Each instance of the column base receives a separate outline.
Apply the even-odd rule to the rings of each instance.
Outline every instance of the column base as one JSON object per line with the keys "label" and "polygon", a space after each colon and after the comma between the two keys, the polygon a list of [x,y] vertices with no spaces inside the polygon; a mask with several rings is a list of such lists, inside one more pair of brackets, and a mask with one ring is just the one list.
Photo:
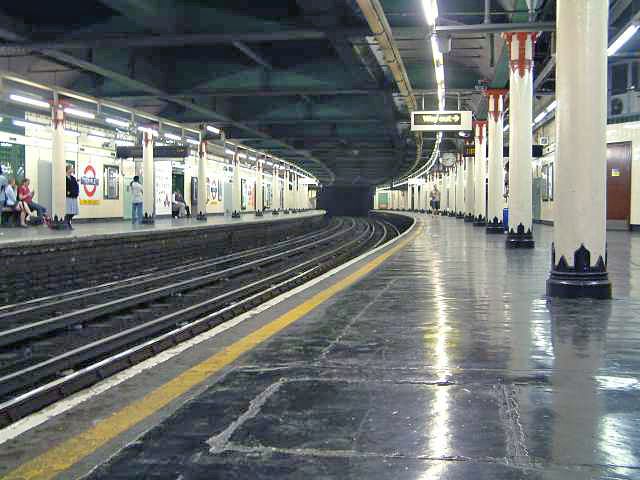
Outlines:
{"label": "column base", "polygon": [[457,219],[464,219],[465,216],[463,212],[462,213],[461,211],[456,214],[454,214]]}
{"label": "column base", "polygon": [[471,214],[467,214],[464,218],[464,222],[467,223],[471,223],[475,221],[474,216]]}
{"label": "column base", "polygon": [[241,217],[241,216],[240,212],[236,211],[233,211],[231,217],[233,219],[240,219]]}
{"label": "column base", "polygon": [[582,243],[574,253],[574,266],[570,268],[564,256],[562,256],[556,265],[555,260],[555,247],[552,243],[552,268],[547,283],[547,295],[551,297],[570,298],[612,299],[612,287],[606,268],[606,261],[600,256],[592,267],[590,252]]}
{"label": "column base", "polygon": [[207,221],[207,215],[202,213],[203,212],[199,212],[197,216],[196,215],[196,220],[199,221]]}
{"label": "column base", "polygon": [[565,298],[579,298],[612,299],[612,285],[607,272],[559,272],[552,270],[546,284],[547,288],[547,296]]}
{"label": "column base", "polygon": [[67,230],[71,230],[72,228],[71,226],[65,219],[54,216],[54,218],[52,218],[48,224],[48,227],[53,230],[59,230],[57,231]]}
{"label": "column base", "polygon": [[506,244],[507,248],[534,248],[535,244],[532,233],[530,229],[525,232],[523,224],[519,224],[515,233],[512,228],[507,235]]}
{"label": "column base", "polygon": [[486,226],[486,222],[483,216],[481,215],[478,216],[478,217],[474,219],[473,226],[476,227],[482,227]]}
{"label": "column base", "polygon": [[277,210],[273,210],[272,213],[272,215],[279,215],[279,211]]}
{"label": "column base", "polygon": [[489,234],[503,234],[504,232],[504,227],[503,222],[499,221],[497,217],[494,217],[493,221],[489,222],[486,227],[486,232]]}
{"label": "column base", "polygon": [[426,213],[427,212],[423,209],[422,208],[419,212],[422,214]]}
{"label": "column base", "polygon": [[148,213],[145,213],[143,218],[141,220],[141,224],[150,225],[154,225],[155,223],[155,218],[152,216],[148,215]]}
{"label": "column base", "polygon": [[256,211],[255,214],[256,217],[263,217],[264,215],[262,211]]}

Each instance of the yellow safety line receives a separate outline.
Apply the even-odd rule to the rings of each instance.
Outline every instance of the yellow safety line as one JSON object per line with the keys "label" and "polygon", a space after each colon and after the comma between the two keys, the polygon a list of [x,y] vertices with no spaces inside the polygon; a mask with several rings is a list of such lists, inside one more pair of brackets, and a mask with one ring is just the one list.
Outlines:
{"label": "yellow safety line", "polygon": [[269,323],[189,369],[145,396],[116,412],[93,427],[67,440],[5,475],[3,480],[39,480],[52,479],[107,443],[164,407],[174,400],[233,362],[242,355],[301,318],[330,298],[355,283],[401,249],[417,235],[418,227],[413,234],[351,274]]}

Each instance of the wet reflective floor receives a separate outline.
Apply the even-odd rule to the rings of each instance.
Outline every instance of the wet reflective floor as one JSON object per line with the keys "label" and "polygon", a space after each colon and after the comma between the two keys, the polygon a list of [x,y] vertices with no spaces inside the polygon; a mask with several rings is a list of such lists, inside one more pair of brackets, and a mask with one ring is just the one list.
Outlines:
{"label": "wet reflective floor", "polygon": [[535,250],[505,250],[504,239],[457,219],[420,216],[419,236],[369,276],[333,298],[246,356],[221,380],[92,473],[89,478],[206,479],[316,478],[363,479],[535,479],[640,478],[640,259],[640,236],[619,232],[609,232],[609,268],[616,298],[611,301],[549,300],[544,297],[552,228],[537,226]]}

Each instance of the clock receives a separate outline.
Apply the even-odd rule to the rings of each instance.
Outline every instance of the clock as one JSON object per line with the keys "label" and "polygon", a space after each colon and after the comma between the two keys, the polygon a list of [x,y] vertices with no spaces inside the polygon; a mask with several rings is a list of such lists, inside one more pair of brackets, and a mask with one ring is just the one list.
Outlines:
{"label": "clock", "polygon": [[443,166],[449,168],[456,164],[457,156],[455,153],[451,152],[445,152],[441,154],[441,156],[440,160]]}

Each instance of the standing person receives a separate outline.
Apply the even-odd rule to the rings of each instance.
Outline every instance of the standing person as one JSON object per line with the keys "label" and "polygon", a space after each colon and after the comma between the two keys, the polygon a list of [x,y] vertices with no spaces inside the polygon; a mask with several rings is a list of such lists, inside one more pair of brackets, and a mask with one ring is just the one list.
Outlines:
{"label": "standing person", "polygon": [[70,228],[73,228],[71,224],[73,217],[79,213],[78,201],[79,191],[79,186],[74,174],[74,167],[71,165],[67,165],[66,170],[66,192],[65,215],[65,221]]}
{"label": "standing person", "polygon": [[0,167],[0,210],[5,206],[6,202],[6,193],[5,191],[8,184],[8,180],[6,176],[4,176],[1,165]]}
{"label": "standing person", "polygon": [[432,210],[436,213],[439,211],[440,207],[440,202],[441,194],[436,185],[435,184],[431,193],[431,202]]}
{"label": "standing person", "polygon": [[31,192],[29,188],[30,182],[29,178],[24,178],[21,183],[18,189],[18,199],[26,204],[32,211],[36,210],[38,217],[43,217],[46,215],[47,209],[32,200],[35,195],[35,191]]}
{"label": "standing person", "polygon": [[143,188],[139,181],[139,176],[135,175],[133,179],[129,186],[129,190],[131,191],[132,213],[132,224],[139,224],[142,222],[143,200]]}
{"label": "standing person", "polygon": [[11,208],[15,211],[19,212],[20,216],[20,227],[27,227],[27,222],[30,218],[31,212],[28,206],[22,201],[18,201],[17,194],[17,188],[15,178],[10,178],[8,183],[5,187],[5,205]]}

